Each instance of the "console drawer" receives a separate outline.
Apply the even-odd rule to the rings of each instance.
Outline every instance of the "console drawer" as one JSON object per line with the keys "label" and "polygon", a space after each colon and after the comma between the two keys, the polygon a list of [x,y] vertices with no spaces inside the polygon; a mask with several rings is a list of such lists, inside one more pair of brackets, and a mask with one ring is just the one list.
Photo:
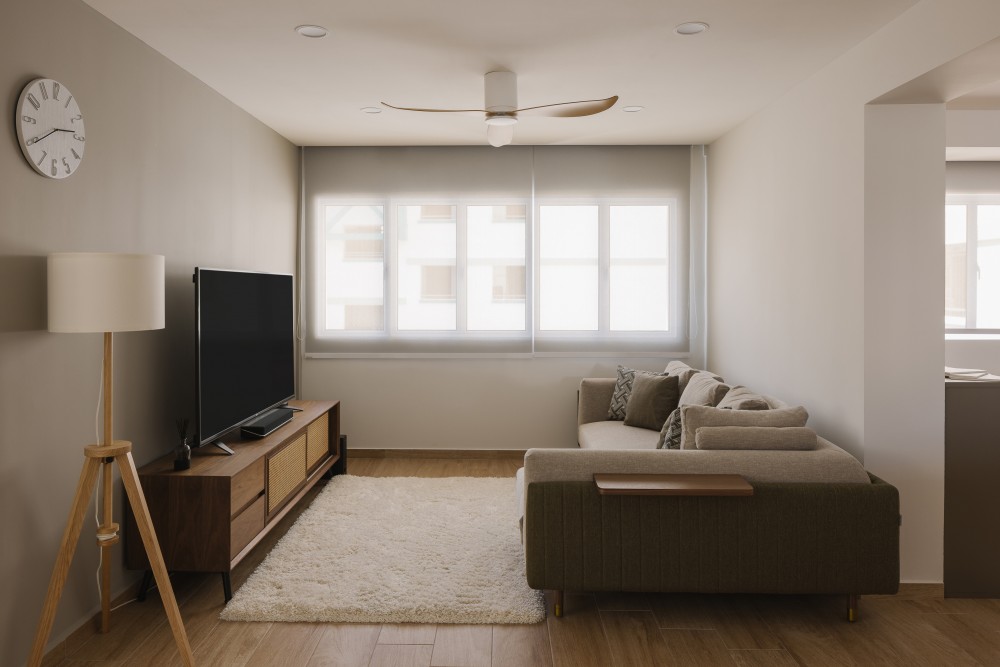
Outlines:
{"label": "console drawer", "polygon": [[259,459],[249,466],[232,477],[231,482],[231,515],[235,516],[264,491],[265,467],[263,459]]}
{"label": "console drawer", "polygon": [[230,559],[234,559],[239,552],[257,535],[263,530],[265,522],[265,498],[263,492],[258,499],[232,520],[230,542]]}

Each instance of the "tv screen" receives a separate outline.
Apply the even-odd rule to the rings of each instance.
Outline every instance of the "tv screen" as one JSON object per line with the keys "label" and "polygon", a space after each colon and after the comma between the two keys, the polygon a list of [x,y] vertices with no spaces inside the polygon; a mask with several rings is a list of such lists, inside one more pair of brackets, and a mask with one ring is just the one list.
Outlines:
{"label": "tv screen", "polygon": [[294,354],[293,277],[288,275],[195,268],[197,337],[196,350],[197,378],[197,411],[199,444],[206,444],[261,413],[294,397]]}

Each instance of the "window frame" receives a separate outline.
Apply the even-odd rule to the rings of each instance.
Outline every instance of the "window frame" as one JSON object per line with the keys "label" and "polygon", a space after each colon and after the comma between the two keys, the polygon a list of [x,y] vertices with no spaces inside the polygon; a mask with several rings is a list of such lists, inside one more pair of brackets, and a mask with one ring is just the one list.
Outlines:
{"label": "window frame", "polygon": [[[1000,206],[1000,194],[950,194],[946,195],[945,206],[962,205],[966,207],[965,245],[966,271],[966,322],[976,323],[978,312],[978,252],[979,248],[978,229],[978,207],[982,205]],[[1000,335],[1000,328],[981,328],[976,326],[956,327],[945,326],[945,336],[978,335]]]}
{"label": "window frame", "polygon": [[[345,350],[307,352],[310,357],[350,358],[491,357],[561,357],[654,356],[686,354],[688,330],[689,297],[681,293],[686,284],[682,227],[678,220],[680,203],[677,197],[665,196],[641,197],[553,197],[524,198],[505,196],[405,196],[369,197],[326,196],[315,199],[316,213],[310,236],[321,241],[308,249],[306,256],[317,265],[316,279],[310,287],[312,308],[319,309],[312,323],[314,339],[348,344]],[[540,266],[540,210],[546,205],[589,205],[598,207],[598,329],[594,331],[540,331],[540,283],[536,273]],[[668,211],[667,231],[668,325],[667,331],[614,331],[610,330],[611,206],[666,206]],[[448,204],[455,207],[456,243],[455,265],[456,325],[454,330],[400,330],[398,326],[399,234],[399,207]],[[383,212],[383,329],[356,331],[325,328],[327,258],[325,232],[326,211],[328,206],[380,206]],[[521,330],[468,330],[468,324],[468,206],[524,206],[525,329]],[[526,342],[524,351],[489,351],[491,340],[503,349]],[[410,350],[395,349],[398,343]],[[538,341],[543,342],[542,349],[535,349]]]}

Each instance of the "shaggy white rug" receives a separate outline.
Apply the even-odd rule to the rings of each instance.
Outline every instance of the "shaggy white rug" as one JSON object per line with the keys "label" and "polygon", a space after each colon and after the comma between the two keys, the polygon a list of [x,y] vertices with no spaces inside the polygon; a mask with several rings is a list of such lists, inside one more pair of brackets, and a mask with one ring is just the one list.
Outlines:
{"label": "shaggy white rug", "polygon": [[545,616],[542,594],[526,586],[524,556],[519,534],[513,478],[378,478],[343,475],[333,478],[233,597],[220,618],[235,621],[279,621],[396,623],[400,622],[505,624],[538,622]]}

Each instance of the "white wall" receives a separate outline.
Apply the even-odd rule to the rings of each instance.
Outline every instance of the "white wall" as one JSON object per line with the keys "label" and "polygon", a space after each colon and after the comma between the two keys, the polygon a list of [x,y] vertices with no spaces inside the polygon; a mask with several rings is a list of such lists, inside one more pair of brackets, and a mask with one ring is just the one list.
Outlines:
{"label": "white wall", "polygon": [[944,434],[943,329],[942,306],[944,299],[944,233],[941,214],[945,180],[943,154],[945,149],[944,104],[869,105],[865,111],[864,320],[864,459],[867,469],[891,481],[899,489],[904,528],[901,532],[901,552],[906,555],[906,576],[912,579],[939,581],[943,554]]}
{"label": "white wall", "polygon": [[[996,37],[1000,31],[1000,4],[987,0],[925,0],[713,144],[710,155],[709,320],[708,366],[725,376],[809,407],[812,426],[862,459],[873,461],[871,471],[898,485],[905,503],[918,494],[937,509],[943,506],[943,494],[937,483],[941,473],[943,401],[933,400],[943,358],[943,341],[920,336],[899,339],[921,384],[896,388],[915,399],[912,412],[932,414],[931,440],[921,439],[900,461],[896,443],[881,442],[876,435],[892,431],[891,415],[877,415],[878,398],[866,394],[865,348],[883,344],[865,325],[866,226],[879,224],[865,218],[865,105],[876,97]],[[941,581],[941,559],[938,511],[927,517],[907,515],[903,525],[902,578],[907,581]],[[920,285],[922,266],[938,266],[942,251],[917,242],[908,263],[895,267]],[[940,309],[941,289],[923,295],[919,310]],[[893,331],[921,317],[901,311]],[[910,478],[911,468],[921,469],[928,483]]]}
{"label": "white wall", "polygon": [[[161,253],[167,257],[166,328],[161,331],[118,334],[115,338],[115,436],[133,442],[135,460],[141,465],[174,448],[174,418],[193,414],[193,269],[196,265],[291,272],[294,268],[298,185],[297,151],[291,144],[78,0],[16,0],[4,4],[0,33],[0,81],[5,99],[0,160],[0,446],[0,504],[6,508],[0,563],[0,665],[21,665],[27,656],[83,460],[82,446],[95,440],[95,412],[101,368],[101,335],[46,333],[45,255],[57,251],[119,251]],[[85,115],[88,142],[84,162],[74,176],[59,182],[37,176],[21,155],[10,114],[24,85],[39,75],[59,79],[73,90]],[[98,563],[92,523],[87,521],[61,602],[52,638],[57,640],[84,622],[99,605],[94,574]],[[114,595],[138,575],[122,569],[120,547],[114,549]]]}

